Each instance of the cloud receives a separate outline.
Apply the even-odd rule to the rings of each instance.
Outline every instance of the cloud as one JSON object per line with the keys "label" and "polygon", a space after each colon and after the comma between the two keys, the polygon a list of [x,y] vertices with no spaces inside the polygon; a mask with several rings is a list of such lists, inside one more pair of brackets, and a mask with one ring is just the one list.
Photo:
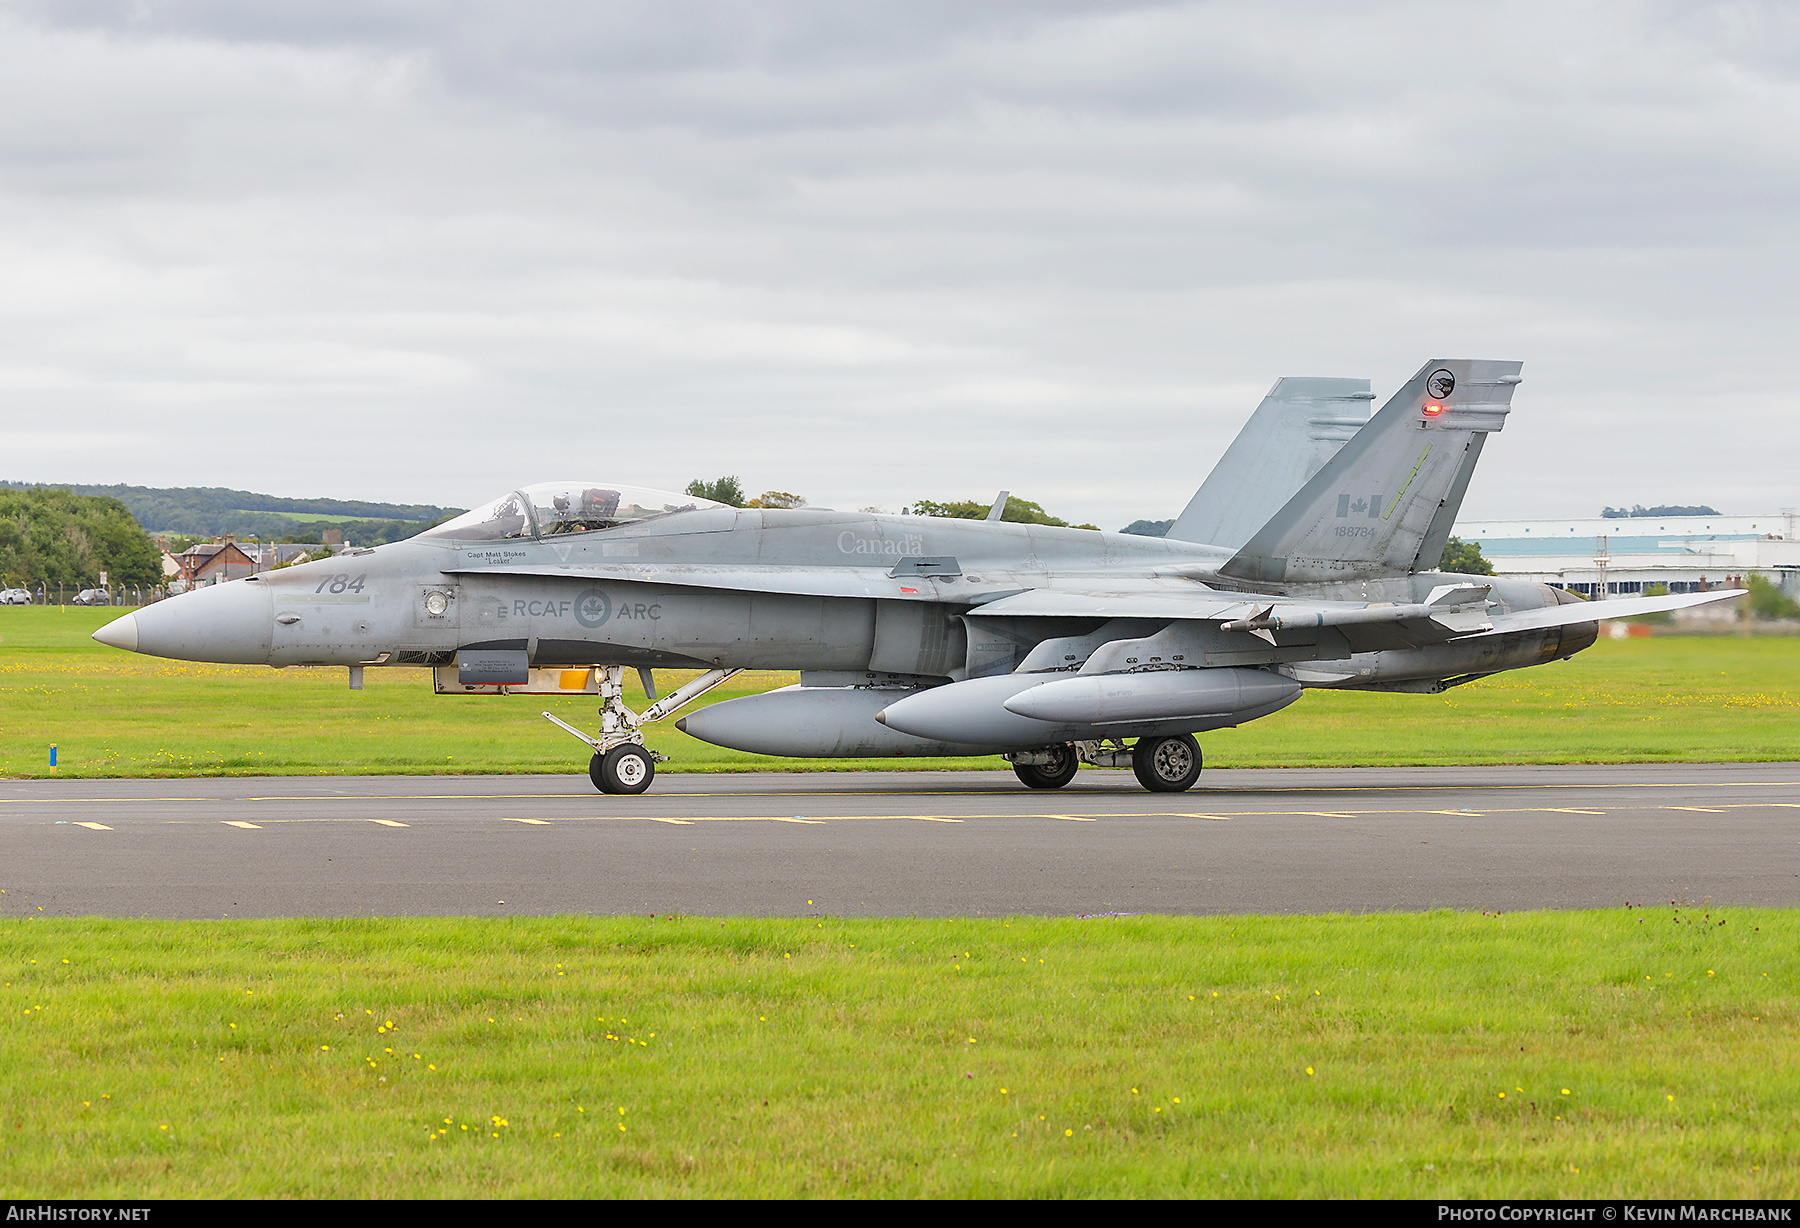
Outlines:
{"label": "cloud", "polygon": [[[1480,515],[1593,513],[1603,502],[1704,502],[1746,512],[1799,503],[1783,457],[1800,439],[1784,377],[1792,325],[1800,21],[1783,5],[867,4],[141,4],[14,5],[0,34],[0,437],[13,478],[238,486],[290,493],[469,505],[507,484],[578,470],[669,487],[724,472],[844,508],[1015,490],[1066,516],[1112,525],[1176,512],[1278,374],[1369,375],[1385,393],[1433,355],[1524,358],[1526,382],[1470,493]],[[1753,449],[1716,430],[1722,420],[1749,427]]]}

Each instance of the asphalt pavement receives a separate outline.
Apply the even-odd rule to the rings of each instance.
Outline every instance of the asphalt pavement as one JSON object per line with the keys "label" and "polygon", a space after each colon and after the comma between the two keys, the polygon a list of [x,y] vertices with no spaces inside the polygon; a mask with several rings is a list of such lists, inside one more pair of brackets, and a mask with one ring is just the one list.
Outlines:
{"label": "asphalt pavement", "polygon": [[1144,793],[1129,772],[1085,770],[1064,790],[1028,791],[1008,773],[928,772],[660,775],[647,795],[613,798],[596,793],[585,776],[333,777],[0,781],[0,916],[69,915],[188,918],[287,916],[629,914],[894,915],[1324,913],[1398,910],[1576,908],[1677,900],[1785,906],[1800,904],[1800,763],[1525,767],[1209,770],[1188,794]]}

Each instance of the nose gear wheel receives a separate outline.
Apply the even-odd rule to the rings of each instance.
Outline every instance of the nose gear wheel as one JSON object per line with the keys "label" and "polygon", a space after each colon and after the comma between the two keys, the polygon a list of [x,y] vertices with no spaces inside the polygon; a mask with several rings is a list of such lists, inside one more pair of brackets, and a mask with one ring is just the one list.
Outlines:
{"label": "nose gear wheel", "polygon": [[604,755],[595,754],[590,762],[590,777],[596,788],[605,793],[616,794],[640,794],[648,788],[655,775],[654,762],[650,754],[642,745],[626,744],[615,747]]}

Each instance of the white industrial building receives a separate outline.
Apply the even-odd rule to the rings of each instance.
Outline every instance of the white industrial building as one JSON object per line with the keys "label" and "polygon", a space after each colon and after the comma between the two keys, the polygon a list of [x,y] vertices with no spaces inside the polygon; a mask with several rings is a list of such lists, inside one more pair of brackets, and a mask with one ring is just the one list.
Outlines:
{"label": "white industrial building", "polygon": [[1453,532],[1458,539],[1478,543],[1497,574],[1533,579],[1590,596],[1639,594],[1649,585],[1663,585],[1669,593],[1694,592],[1739,584],[1746,574],[1761,574],[1791,597],[1800,597],[1800,515],[1786,508],[1779,514],[1756,516],[1687,516],[1460,522]]}

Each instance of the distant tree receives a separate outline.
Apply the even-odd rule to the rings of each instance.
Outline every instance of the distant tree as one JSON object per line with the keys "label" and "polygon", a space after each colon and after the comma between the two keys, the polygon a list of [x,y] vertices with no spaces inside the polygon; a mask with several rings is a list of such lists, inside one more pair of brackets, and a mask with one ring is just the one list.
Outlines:
{"label": "distant tree", "polygon": [[1779,587],[1761,575],[1751,573],[1744,576],[1744,587],[1750,591],[1745,600],[1752,616],[1762,620],[1800,618],[1800,604],[1783,594]]}
{"label": "distant tree", "polygon": [[341,531],[344,542],[360,545],[378,545],[407,539],[432,527],[425,522],[383,519],[378,520],[307,521],[290,524],[268,539],[275,542],[304,544],[321,542],[326,531],[334,529]]}
{"label": "distant tree", "polygon": [[760,496],[745,503],[741,506],[750,507],[785,509],[799,508],[806,505],[807,501],[804,497],[789,492],[777,491],[765,491]]}
{"label": "distant tree", "polygon": [[[1071,525],[1065,520],[1049,515],[1038,503],[1009,496],[1001,517],[1002,521],[1097,530],[1097,526],[1092,524]],[[984,520],[992,506],[992,502],[970,501],[939,502],[921,499],[910,506],[915,515]]]}
{"label": "distant tree", "polygon": [[1156,520],[1144,520],[1140,519],[1124,527],[1121,533],[1154,537],[1165,537],[1174,523],[1174,519]]}
{"label": "distant tree", "polygon": [[739,478],[734,475],[720,477],[710,482],[697,478],[688,484],[685,493],[690,495],[735,507],[745,507],[745,496]]}
{"label": "distant tree", "polygon": [[928,500],[920,500],[911,505],[912,514],[926,516],[967,519],[982,519],[986,516],[991,504],[972,501],[939,502]]}
{"label": "distant tree", "polygon": [[161,580],[161,554],[121,501],[111,497],[83,496],[58,488],[14,487],[0,490],[0,575],[19,578],[27,587],[64,585],[77,588],[97,586],[103,570],[113,586],[149,586]]}
{"label": "distant tree", "polygon": [[1494,575],[1492,563],[1483,557],[1479,543],[1465,542],[1452,535],[1448,540],[1442,553],[1438,570],[1443,572],[1461,574]]}
{"label": "distant tree", "polygon": [[1723,514],[1711,507],[1704,505],[1663,505],[1647,508],[1640,504],[1627,509],[1607,507],[1603,509],[1602,517],[1611,519],[1649,517],[1701,516],[1718,516]]}

